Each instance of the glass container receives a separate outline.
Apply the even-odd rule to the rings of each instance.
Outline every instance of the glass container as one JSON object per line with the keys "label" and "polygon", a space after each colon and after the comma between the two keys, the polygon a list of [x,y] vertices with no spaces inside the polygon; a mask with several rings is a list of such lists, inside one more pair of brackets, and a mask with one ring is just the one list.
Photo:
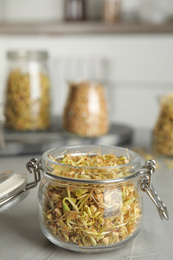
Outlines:
{"label": "glass container", "polygon": [[113,23],[119,20],[120,16],[120,0],[105,0],[104,3],[104,21],[107,23]]}
{"label": "glass container", "polygon": [[141,1],[137,1],[139,2],[138,7],[138,18],[141,22],[145,23],[154,24],[163,24],[169,21],[170,17],[171,18],[170,14],[171,4],[170,6],[170,1],[155,0],[149,1],[151,0],[143,0]]}
{"label": "glass container", "polygon": [[24,199],[30,189],[36,187],[41,178],[41,172],[43,173],[43,177],[39,187],[38,196],[38,202],[39,222],[42,232],[53,244],[72,251],[87,253],[98,253],[117,249],[124,245],[136,236],[141,229],[143,216],[143,191],[147,194],[155,205],[161,218],[168,220],[168,213],[165,205],[159,197],[152,184],[152,175],[155,170],[155,161],[151,160],[145,162],[145,165],[141,166],[140,158],[136,153],[121,147],[97,145],[79,145],[81,146],[60,147],[49,150],[44,153],[41,160],[31,159],[26,165],[29,172],[33,174],[34,180],[27,184],[26,175],[13,174],[12,171],[0,172],[0,212]]}
{"label": "glass container", "polygon": [[50,126],[50,82],[47,63],[48,57],[47,52],[43,51],[10,51],[7,53],[8,63],[8,70],[6,92],[5,112],[6,122],[5,124],[6,128],[19,131],[44,130],[48,129]]}
{"label": "glass container", "polygon": [[109,130],[109,121],[107,101],[106,99],[104,87],[103,85],[96,81],[90,81],[85,80],[81,81],[75,81],[69,83],[69,90],[68,95],[63,114],[63,123],[64,129],[71,133],[82,136],[87,137],[95,137],[100,136],[106,134]]}
{"label": "glass container", "polygon": [[[137,154],[124,148],[107,146],[86,145],[82,146],[56,148],[45,152],[42,157],[41,164],[44,174],[38,193],[39,207],[39,221],[42,232],[48,239],[56,245],[73,251],[90,253],[106,251],[116,249],[124,245],[138,234],[141,228],[143,212],[142,191],[146,191],[157,207],[161,218],[167,218],[166,208],[152,187],[150,187],[151,175],[155,170],[154,161],[148,161],[145,166],[141,170],[140,158]],[[80,161],[88,156],[93,159],[95,156],[100,158],[103,156],[111,164],[111,155],[115,156],[119,159],[117,165],[104,167],[100,166],[86,166],[85,160],[82,167]],[[70,155],[69,165],[64,162],[67,155]],[[73,159],[78,157],[78,163],[74,166]]]}
{"label": "glass container", "polygon": [[162,155],[169,156],[173,157],[173,93],[170,93],[170,94],[163,96],[160,101],[160,110],[159,114],[153,133],[153,149],[155,153]]}
{"label": "glass container", "polygon": [[85,20],[85,0],[65,0],[65,19],[68,21],[80,21]]}

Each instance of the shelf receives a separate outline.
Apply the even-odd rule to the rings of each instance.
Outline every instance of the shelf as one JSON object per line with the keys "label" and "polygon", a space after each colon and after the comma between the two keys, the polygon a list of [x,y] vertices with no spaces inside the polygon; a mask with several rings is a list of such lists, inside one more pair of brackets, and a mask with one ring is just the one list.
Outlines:
{"label": "shelf", "polygon": [[140,23],[141,22],[131,23],[118,22],[114,24],[106,24],[102,22],[88,22],[90,21],[84,22],[61,22],[54,21],[50,22],[46,22],[14,23],[0,23],[0,35],[58,35],[79,35],[94,34],[92,35],[101,34],[154,34],[173,33],[173,21],[166,23],[157,25]]}
{"label": "shelf", "polygon": [[57,118],[54,122],[58,122],[57,124],[52,126],[50,130],[46,132],[19,132],[4,130],[5,148],[0,149],[0,156],[7,156],[33,154],[40,154],[47,150],[52,148],[56,146],[64,146],[86,144],[93,144],[114,145],[121,146],[125,145],[130,144],[132,140],[134,130],[130,127],[126,125],[112,123],[109,131],[106,135],[98,137],[81,137],[67,132],[63,130],[61,123],[61,118]]}

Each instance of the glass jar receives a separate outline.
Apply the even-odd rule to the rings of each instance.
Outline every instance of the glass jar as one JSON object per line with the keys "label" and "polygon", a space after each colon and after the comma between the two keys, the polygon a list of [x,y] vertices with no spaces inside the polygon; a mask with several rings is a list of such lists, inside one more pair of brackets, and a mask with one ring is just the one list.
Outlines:
{"label": "glass jar", "polygon": [[[116,249],[124,245],[138,234],[141,228],[143,211],[142,200],[142,191],[146,192],[155,204],[159,212],[161,218],[169,219],[166,208],[151,185],[151,176],[155,169],[154,161],[148,161],[142,169],[140,162],[140,158],[136,153],[120,147],[85,145],[86,146],[67,147],[55,148],[44,153],[40,164],[41,168],[37,166],[34,170],[43,169],[43,178],[41,182],[38,194],[39,206],[39,221],[42,232],[48,239],[56,245],[73,251],[94,253]],[[107,160],[110,162],[110,155],[115,155],[121,160],[126,160],[120,165],[103,167],[81,166],[74,165],[72,160],[68,166],[64,161],[68,153],[73,161],[76,156],[80,156],[80,162],[86,155],[90,157],[106,155]]]}
{"label": "glass jar", "polygon": [[85,20],[85,0],[65,0],[65,19],[68,21],[80,21]]}
{"label": "glass jar", "polygon": [[161,105],[159,116],[155,125],[153,133],[153,148],[154,152],[161,155],[172,156],[173,156],[173,94],[169,94],[167,95],[162,97],[160,101],[160,105]]}
{"label": "glass jar", "polygon": [[72,82],[69,83],[69,90],[68,95],[63,114],[63,125],[66,130],[71,133],[86,137],[95,137],[100,136],[106,134],[109,130],[109,123],[108,108],[104,89],[103,85],[96,81],[88,81],[82,80],[84,81]]}
{"label": "glass jar", "polygon": [[120,0],[105,0],[104,3],[104,21],[107,23],[113,23],[119,20],[120,16]]}
{"label": "glass jar", "polygon": [[81,146],[61,147],[52,149],[45,152],[40,160],[33,158],[26,164],[28,171],[34,175],[34,180],[27,184],[27,178],[25,174],[17,174],[10,171],[5,171],[0,173],[0,212],[16,204],[26,197],[30,189],[35,188],[41,179],[41,172],[44,174],[38,192],[39,214],[39,224],[44,235],[52,242],[56,245],[69,250],[86,253],[99,253],[116,249],[124,245],[136,236],[142,227],[143,207],[142,191],[146,193],[155,205],[161,218],[168,220],[168,214],[166,206],[159,197],[152,184],[152,175],[155,170],[155,162],[152,160],[146,161],[145,165],[141,166],[140,158],[136,153],[121,147],[97,145],[79,145]]}
{"label": "glass jar", "polygon": [[6,121],[5,126],[10,129],[19,131],[42,130],[47,130],[50,126],[50,79],[49,79],[47,62],[48,56],[47,52],[43,51],[9,51],[7,55],[9,66],[7,80],[6,92],[5,113]]}

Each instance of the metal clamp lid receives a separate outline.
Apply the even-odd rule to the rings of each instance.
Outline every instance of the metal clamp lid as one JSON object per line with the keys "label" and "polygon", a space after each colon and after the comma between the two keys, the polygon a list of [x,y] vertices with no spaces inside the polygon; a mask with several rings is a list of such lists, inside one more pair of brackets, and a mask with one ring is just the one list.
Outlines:
{"label": "metal clamp lid", "polygon": [[[41,178],[41,173],[40,175],[41,170],[42,170],[40,161],[37,162],[37,159],[33,158],[26,164],[27,170],[28,168],[29,173],[34,173],[34,181],[31,182],[24,185],[24,188],[23,186],[24,182],[16,191],[15,187],[13,190],[13,187],[10,187],[11,192],[4,195],[0,199],[0,211],[1,211],[8,208],[13,205],[18,203],[18,202],[24,198],[25,198],[28,193],[29,190],[37,186],[37,185]],[[1,178],[5,184],[5,180],[8,179],[3,176],[6,176],[3,171],[2,178]],[[19,175],[24,178],[27,176],[23,175]],[[9,171],[5,172],[8,173],[8,172]]]}
{"label": "metal clamp lid", "polygon": [[140,170],[142,171],[139,172],[143,174],[140,181],[141,181],[140,187],[142,191],[147,193],[149,197],[153,202],[155,205],[157,209],[161,219],[165,219],[167,220],[169,219],[168,212],[166,206],[162,201],[155,190],[154,189],[152,183],[152,174],[155,172],[156,168],[155,164],[156,164],[154,160],[148,160],[142,168],[144,171]]}

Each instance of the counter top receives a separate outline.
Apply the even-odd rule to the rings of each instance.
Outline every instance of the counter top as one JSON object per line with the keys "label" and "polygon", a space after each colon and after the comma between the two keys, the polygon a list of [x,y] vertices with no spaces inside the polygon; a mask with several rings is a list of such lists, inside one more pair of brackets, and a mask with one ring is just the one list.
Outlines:
{"label": "counter top", "polygon": [[[165,158],[157,158],[157,163],[159,164],[159,168],[154,175],[153,182],[155,188],[160,196],[167,206],[169,214],[169,219],[168,221],[160,219],[156,208],[147,196],[146,194],[143,194],[144,201],[143,226],[141,231],[135,238],[122,248],[109,252],[98,254],[84,254],[72,252],[61,248],[54,245],[45,238],[40,229],[37,217],[37,192],[38,188],[31,190],[28,196],[21,202],[15,206],[5,211],[0,213],[0,259],[5,260],[48,260],[60,259],[63,260],[84,260],[90,258],[90,260],[108,260],[120,260],[124,259],[129,260],[173,260],[173,211],[173,169],[169,169],[165,163]],[[26,156],[10,157],[0,157],[0,171],[12,169],[17,173],[27,173],[25,165],[31,158],[30,154]],[[135,132],[133,143],[133,146],[140,148],[145,148],[149,146],[150,142],[150,133],[140,130]],[[28,173],[28,177],[29,181],[31,177]],[[37,155],[38,158],[42,155]]]}

